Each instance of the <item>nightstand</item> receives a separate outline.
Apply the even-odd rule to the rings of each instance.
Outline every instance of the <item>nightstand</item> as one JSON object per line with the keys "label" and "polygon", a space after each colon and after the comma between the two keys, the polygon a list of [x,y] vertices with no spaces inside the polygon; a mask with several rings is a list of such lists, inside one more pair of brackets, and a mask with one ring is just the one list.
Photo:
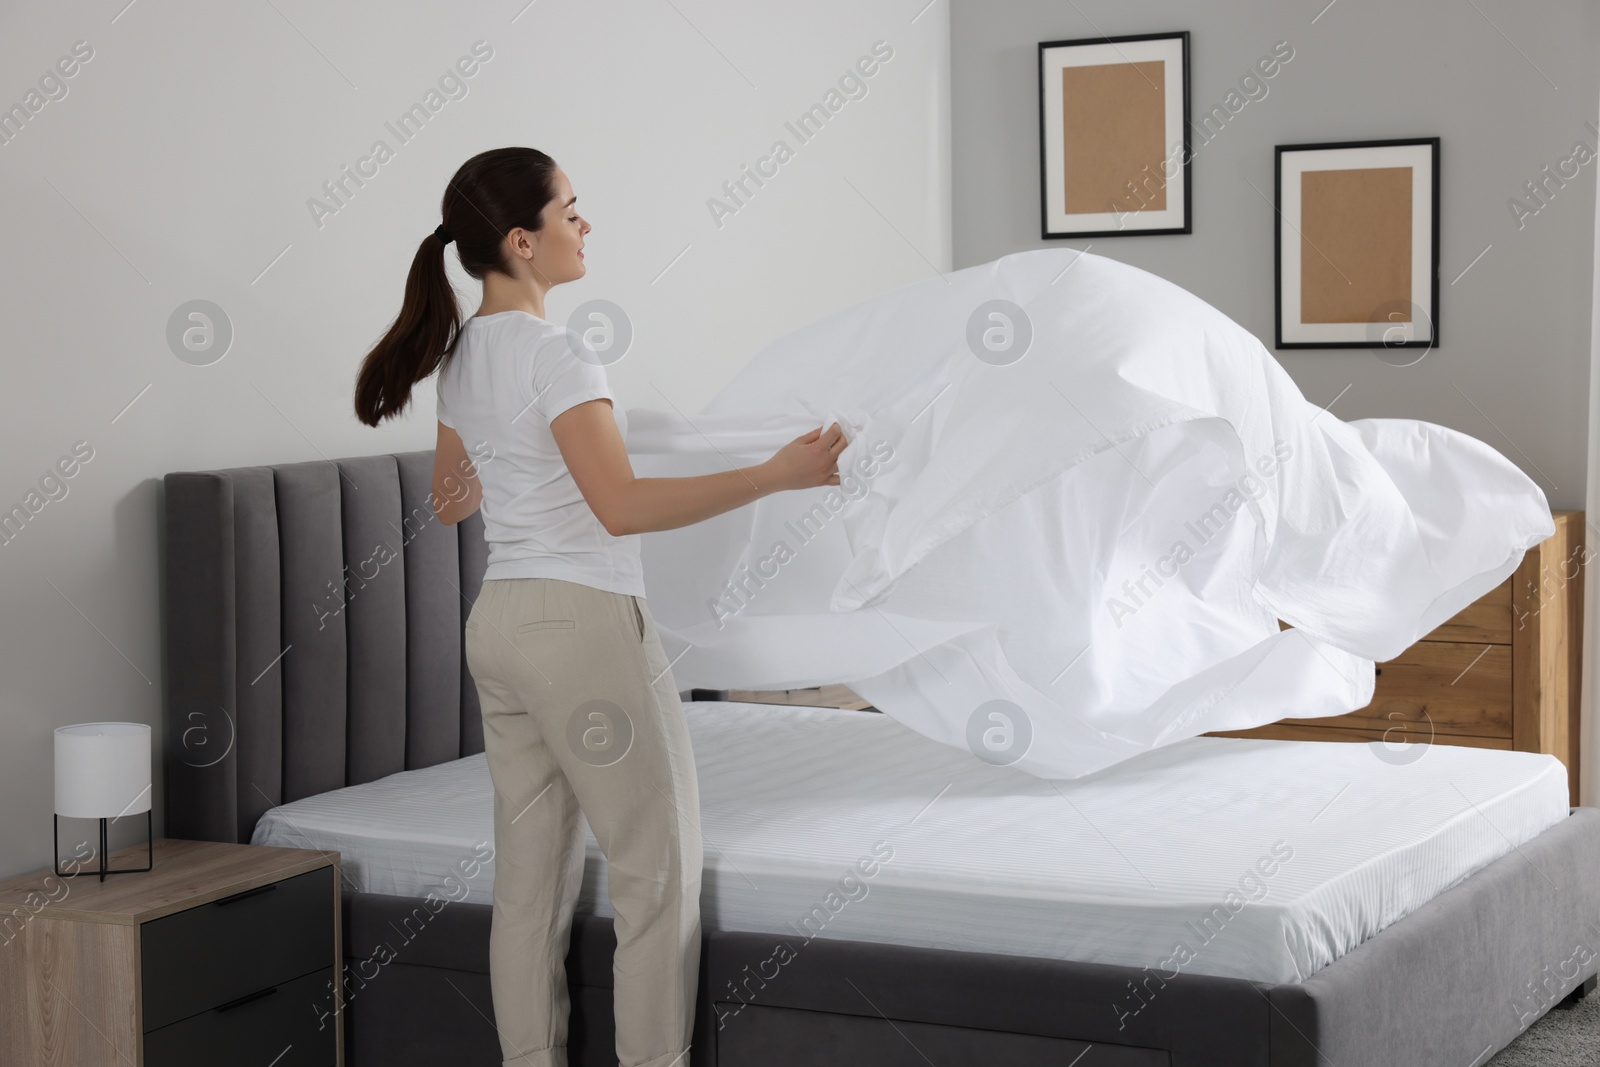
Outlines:
{"label": "nightstand", "polygon": [[99,882],[89,871],[64,879],[48,871],[0,882],[0,1063],[44,1067],[332,1067],[342,1065],[342,990],[339,982],[340,858],[337,852],[165,839],[154,842],[154,870]]}

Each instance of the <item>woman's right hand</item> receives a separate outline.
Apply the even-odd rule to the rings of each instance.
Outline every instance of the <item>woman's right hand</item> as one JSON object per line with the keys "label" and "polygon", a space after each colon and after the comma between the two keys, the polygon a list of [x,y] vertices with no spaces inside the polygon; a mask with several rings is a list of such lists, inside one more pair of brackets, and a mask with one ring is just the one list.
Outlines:
{"label": "woman's right hand", "polygon": [[840,484],[837,468],[838,456],[849,443],[837,422],[825,430],[813,430],[796,438],[781,448],[762,465],[766,470],[768,481],[777,490],[797,489]]}

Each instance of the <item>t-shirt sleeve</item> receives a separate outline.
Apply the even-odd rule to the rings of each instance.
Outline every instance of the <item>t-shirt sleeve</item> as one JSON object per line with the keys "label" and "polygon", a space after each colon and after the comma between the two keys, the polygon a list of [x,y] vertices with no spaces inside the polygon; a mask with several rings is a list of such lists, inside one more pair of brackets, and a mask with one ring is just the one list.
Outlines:
{"label": "t-shirt sleeve", "polygon": [[615,397],[610,389],[604,367],[592,359],[580,358],[568,340],[570,335],[576,343],[576,336],[567,331],[553,332],[541,339],[534,352],[531,379],[534,408],[548,423],[573,406],[586,401],[604,398],[615,404]]}

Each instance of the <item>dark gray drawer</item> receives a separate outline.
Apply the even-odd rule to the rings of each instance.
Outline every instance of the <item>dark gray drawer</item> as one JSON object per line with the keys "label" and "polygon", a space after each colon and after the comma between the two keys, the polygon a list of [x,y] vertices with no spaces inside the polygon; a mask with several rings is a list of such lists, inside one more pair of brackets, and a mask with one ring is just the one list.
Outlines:
{"label": "dark gray drawer", "polygon": [[144,1034],[144,1067],[332,1067],[336,1063],[335,1020],[331,1010],[331,983],[334,974],[331,965],[320,971],[262,991],[241,1003],[222,1006]]}
{"label": "dark gray drawer", "polygon": [[329,866],[141,925],[143,1028],[147,1033],[258,991],[282,984],[317,969],[330,970],[335,959],[333,889],[333,869]]}

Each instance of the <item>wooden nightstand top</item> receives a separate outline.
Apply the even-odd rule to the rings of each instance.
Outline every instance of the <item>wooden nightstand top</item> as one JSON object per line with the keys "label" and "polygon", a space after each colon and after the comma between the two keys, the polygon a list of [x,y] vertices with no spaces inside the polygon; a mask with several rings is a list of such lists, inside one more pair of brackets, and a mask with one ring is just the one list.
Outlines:
{"label": "wooden nightstand top", "polygon": [[[158,838],[154,843],[154,863],[151,872],[112,875],[100,883],[96,869],[85,867],[75,876],[62,879],[48,869],[0,882],[0,913],[19,907],[37,913],[44,902],[44,913],[56,919],[125,925],[134,925],[329,865],[334,866],[337,878],[341,859],[339,852]],[[114,852],[108,860],[111,867],[144,865],[147,849],[143,844]]]}

